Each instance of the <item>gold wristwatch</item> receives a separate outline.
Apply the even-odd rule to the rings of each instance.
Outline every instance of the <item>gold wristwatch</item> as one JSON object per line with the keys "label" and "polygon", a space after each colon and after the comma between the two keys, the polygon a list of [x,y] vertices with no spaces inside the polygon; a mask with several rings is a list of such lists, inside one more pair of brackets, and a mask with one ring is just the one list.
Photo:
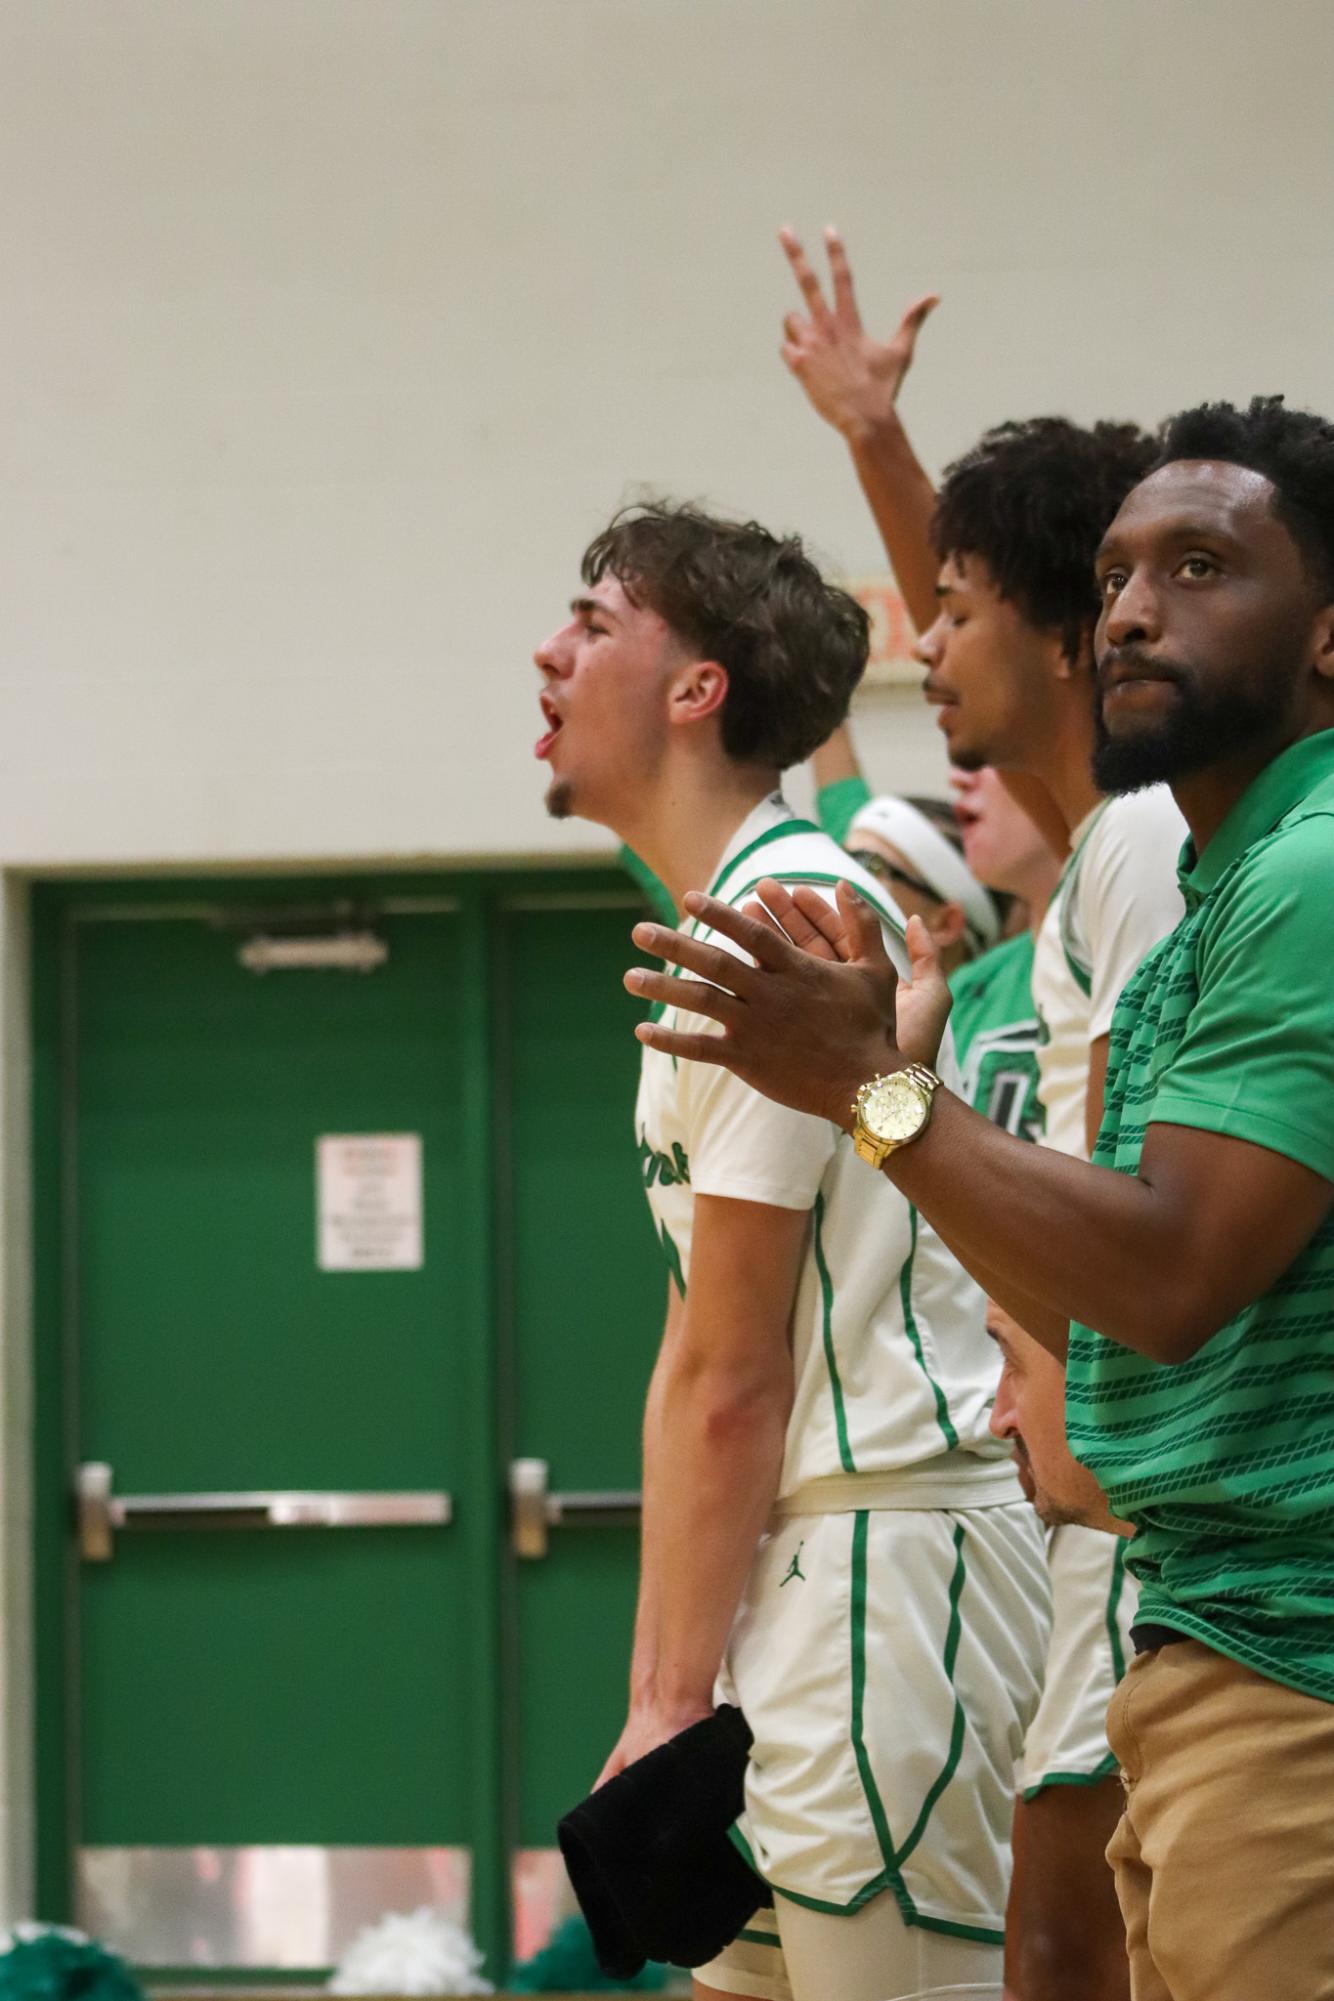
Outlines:
{"label": "gold wristwatch", "polygon": [[852,1133],[853,1145],[859,1157],[873,1167],[880,1168],[890,1153],[918,1138],[928,1123],[933,1097],[942,1080],[928,1068],[915,1062],[886,1076],[877,1075],[861,1087],[853,1104],[856,1121]]}

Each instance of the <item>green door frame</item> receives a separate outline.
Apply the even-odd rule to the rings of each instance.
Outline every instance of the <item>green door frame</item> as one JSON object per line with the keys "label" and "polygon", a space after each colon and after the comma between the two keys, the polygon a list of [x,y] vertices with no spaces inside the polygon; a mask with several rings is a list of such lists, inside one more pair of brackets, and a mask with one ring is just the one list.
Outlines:
{"label": "green door frame", "polygon": [[41,882],[32,887],[32,1151],[33,1169],[35,1850],[37,1913],[46,1921],[69,1922],[72,1907],[72,1854],[77,1841],[77,1748],[67,1701],[77,1557],[69,1531],[76,1418],[69,1392],[76,1320],[71,1250],[64,1224],[70,1192],[74,943],[82,916],[118,904],[150,914],[163,906],[206,903],[253,911],[446,894],[461,906],[467,974],[465,1117],[468,1147],[479,1168],[469,1184],[467,1230],[487,1251],[468,1278],[467,1313],[478,1329],[493,1328],[497,1338],[472,1341],[471,1408],[491,1411],[492,1423],[476,1426],[465,1476],[486,1513],[475,1547],[469,1586],[475,1608],[477,1713],[473,1732],[477,1841],[473,1862],[473,1922],[478,1943],[501,1981],[508,1963],[511,1934],[509,1863],[515,1829],[514,1775],[506,1760],[505,1670],[514,1660],[513,1582],[505,1532],[507,1476],[513,1426],[512,1329],[502,1324],[505,1292],[497,1286],[495,1220],[497,1114],[505,1105],[491,1033],[494,1016],[493,912],[512,898],[634,892],[619,870],[593,869],[338,874]]}

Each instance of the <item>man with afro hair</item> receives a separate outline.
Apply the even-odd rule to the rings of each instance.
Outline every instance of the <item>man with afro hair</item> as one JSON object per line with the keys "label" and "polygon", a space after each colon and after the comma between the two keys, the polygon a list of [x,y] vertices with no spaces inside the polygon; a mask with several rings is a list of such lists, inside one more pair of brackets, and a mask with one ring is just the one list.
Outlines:
{"label": "man with afro hair", "polygon": [[[862,327],[845,250],[836,232],[828,232],[832,303],[790,230],[782,238],[808,310],[787,315],[783,357],[818,412],[844,436],[919,635],[917,652],[952,762],[966,771],[992,765],[1047,833],[1065,866],[1036,937],[1031,980],[1044,1143],[1087,1159],[1100,1123],[1111,1017],[1121,988],[1182,910],[1173,867],[1185,826],[1165,787],[1110,801],[1095,779],[1092,638],[1097,609],[1091,565],[1105,526],[1153,458],[1154,441],[1130,422],[1079,425],[1055,415],[996,425],[947,469],[937,494],[915,456],[897,409],[898,392],[934,296],[919,298],[889,342],[877,342]],[[1127,1991],[1124,1944],[1104,1850],[1120,1809],[1120,1788],[1102,1719],[1128,1656],[1134,1594],[1120,1542],[1068,1523],[1049,1532],[1055,1612],[1043,1702],[1028,1739],[1015,1818],[1015,1870],[1008,1939],[1011,1980],[1023,2001],[1116,2001]]]}

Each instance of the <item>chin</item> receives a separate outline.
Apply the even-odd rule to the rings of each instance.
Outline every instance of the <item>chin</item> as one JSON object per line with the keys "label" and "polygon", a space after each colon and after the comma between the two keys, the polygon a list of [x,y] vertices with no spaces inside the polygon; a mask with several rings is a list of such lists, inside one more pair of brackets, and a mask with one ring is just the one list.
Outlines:
{"label": "chin", "polygon": [[950,762],[961,771],[972,773],[983,769],[994,762],[993,756],[973,745],[960,739],[957,735],[952,737],[946,733],[946,748]]}
{"label": "chin", "polygon": [[573,816],[574,811],[573,788],[568,780],[553,779],[545,795],[545,806],[548,816],[559,821]]}

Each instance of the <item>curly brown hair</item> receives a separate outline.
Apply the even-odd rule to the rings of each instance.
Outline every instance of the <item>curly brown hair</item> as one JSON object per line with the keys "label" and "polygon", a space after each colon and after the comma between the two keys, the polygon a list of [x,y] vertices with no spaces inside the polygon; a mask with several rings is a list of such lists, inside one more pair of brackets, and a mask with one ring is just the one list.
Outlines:
{"label": "curly brown hair", "polygon": [[865,667],[869,640],[868,614],[847,592],[825,581],[796,536],[777,537],[757,523],[719,519],[690,504],[654,501],[623,509],[587,547],[580,572],[589,585],[611,573],[633,603],[653,609],[683,643],[727,669],[728,688],[721,712],[721,741],[727,756],[736,762],[783,770],[806,759],[843,720]]}
{"label": "curly brown hair", "polygon": [[1102,536],[1129,491],[1143,478],[1155,458],[1156,440],[1131,422],[1100,422],[1087,429],[1060,417],[1046,416],[998,424],[945,470],[932,531],[939,558],[975,554],[987,564],[999,591],[1035,627],[1060,634],[1065,653],[1073,662],[1087,643],[1098,615],[1092,565]]}

